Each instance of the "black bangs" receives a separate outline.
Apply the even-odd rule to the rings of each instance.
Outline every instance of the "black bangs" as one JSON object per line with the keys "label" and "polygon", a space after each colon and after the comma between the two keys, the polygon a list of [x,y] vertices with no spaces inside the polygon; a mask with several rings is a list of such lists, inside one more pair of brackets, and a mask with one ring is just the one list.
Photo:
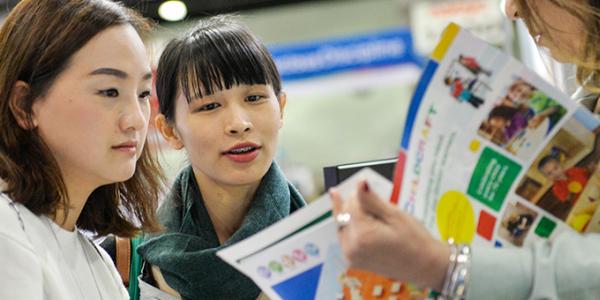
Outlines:
{"label": "black bangs", "polygon": [[202,20],[189,32],[182,37],[173,40],[167,44],[160,58],[157,70],[156,87],[160,113],[170,121],[174,121],[175,103],[180,90],[189,102],[241,84],[270,84],[277,96],[281,91],[281,79],[271,55],[263,44],[232,16],[228,15],[219,15]]}
{"label": "black bangs", "polygon": [[180,87],[188,102],[240,84],[271,84],[276,94],[281,91],[280,77],[275,65],[267,49],[261,44],[244,28],[237,24],[226,24],[230,26],[209,23],[201,25],[183,40],[184,48],[181,54],[178,73]]}

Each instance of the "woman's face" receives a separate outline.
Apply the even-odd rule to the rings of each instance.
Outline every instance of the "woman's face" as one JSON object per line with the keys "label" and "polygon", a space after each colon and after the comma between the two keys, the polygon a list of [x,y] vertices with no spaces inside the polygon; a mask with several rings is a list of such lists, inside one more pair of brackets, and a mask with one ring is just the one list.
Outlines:
{"label": "woman's face", "polygon": [[185,147],[196,176],[202,181],[214,183],[221,186],[236,186],[258,184],[270,166],[276,152],[279,129],[282,125],[283,109],[286,101],[284,93],[278,98],[270,85],[246,85],[242,84],[193,101],[188,104],[184,95],[180,93],[176,100],[175,115],[175,126],[176,138],[170,141],[171,145],[177,148]]}
{"label": "woman's face", "polygon": [[149,94],[151,90],[151,73],[144,45],[134,28],[128,25],[111,27],[99,33],[72,56],[65,70],[59,74],[47,92],[36,100],[33,105],[33,125],[54,156],[60,168],[67,187],[88,188],[127,180],[133,175],[145,141],[150,112],[149,103]]}
{"label": "woman's face", "polygon": [[[579,19],[563,9],[557,6],[548,0],[527,0],[530,7],[535,8],[537,13],[548,32],[540,32],[534,28],[529,28],[531,35],[535,38],[538,45],[548,49],[552,57],[561,62],[574,62],[574,58],[581,58],[583,52],[585,40],[585,29],[584,25]],[[513,20],[519,19],[521,14],[519,13],[515,0],[506,0],[505,9],[507,17]]]}

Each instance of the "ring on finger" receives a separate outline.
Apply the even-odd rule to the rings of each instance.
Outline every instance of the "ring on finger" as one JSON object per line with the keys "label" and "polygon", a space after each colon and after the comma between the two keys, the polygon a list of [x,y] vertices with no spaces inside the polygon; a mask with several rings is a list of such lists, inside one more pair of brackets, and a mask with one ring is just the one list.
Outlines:
{"label": "ring on finger", "polygon": [[350,222],[351,218],[351,214],[347,212],[343,212],[338,214],[335,216],[335,221],[338,228],[338,229],[342,229],[347,226]]}

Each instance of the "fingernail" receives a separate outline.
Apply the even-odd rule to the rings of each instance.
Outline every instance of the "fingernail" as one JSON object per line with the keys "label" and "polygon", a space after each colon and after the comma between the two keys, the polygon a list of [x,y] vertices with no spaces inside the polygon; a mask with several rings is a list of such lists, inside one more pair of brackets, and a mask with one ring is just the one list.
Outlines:
{"label": "fingernail", "polygon": [[362,188],[363,192],[368,193],[370,192],[370,188],[368,182],[365,180],[364,179],[362,186]]}

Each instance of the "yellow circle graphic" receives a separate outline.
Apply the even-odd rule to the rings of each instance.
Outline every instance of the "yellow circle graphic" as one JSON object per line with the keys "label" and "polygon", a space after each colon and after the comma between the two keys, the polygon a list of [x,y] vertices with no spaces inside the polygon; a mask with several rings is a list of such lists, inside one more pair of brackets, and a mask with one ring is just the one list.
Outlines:
{"label": "yellow circle graphic", "polygon": [[475,233],[475,217],[473,209],[466,195],[458,191],[449,191],[442,195],[437,205],[436,212],[436,219],[441,238],[444,240],[453,239],[455,243],[471,243]]}
{"label": "yellow circle graphic", "polygon": [[470,144],[469,147],[470,151],[474,153],[478,151],[481,145],[481,142],[479,140],[473,139]]}
{"label": "yellow circle graphic", "polygon": [[568,189],[570,193],[573,193],[577,194],[581,192],[583,188],[582,184],[578,182],[572,182],[568,184]]}

